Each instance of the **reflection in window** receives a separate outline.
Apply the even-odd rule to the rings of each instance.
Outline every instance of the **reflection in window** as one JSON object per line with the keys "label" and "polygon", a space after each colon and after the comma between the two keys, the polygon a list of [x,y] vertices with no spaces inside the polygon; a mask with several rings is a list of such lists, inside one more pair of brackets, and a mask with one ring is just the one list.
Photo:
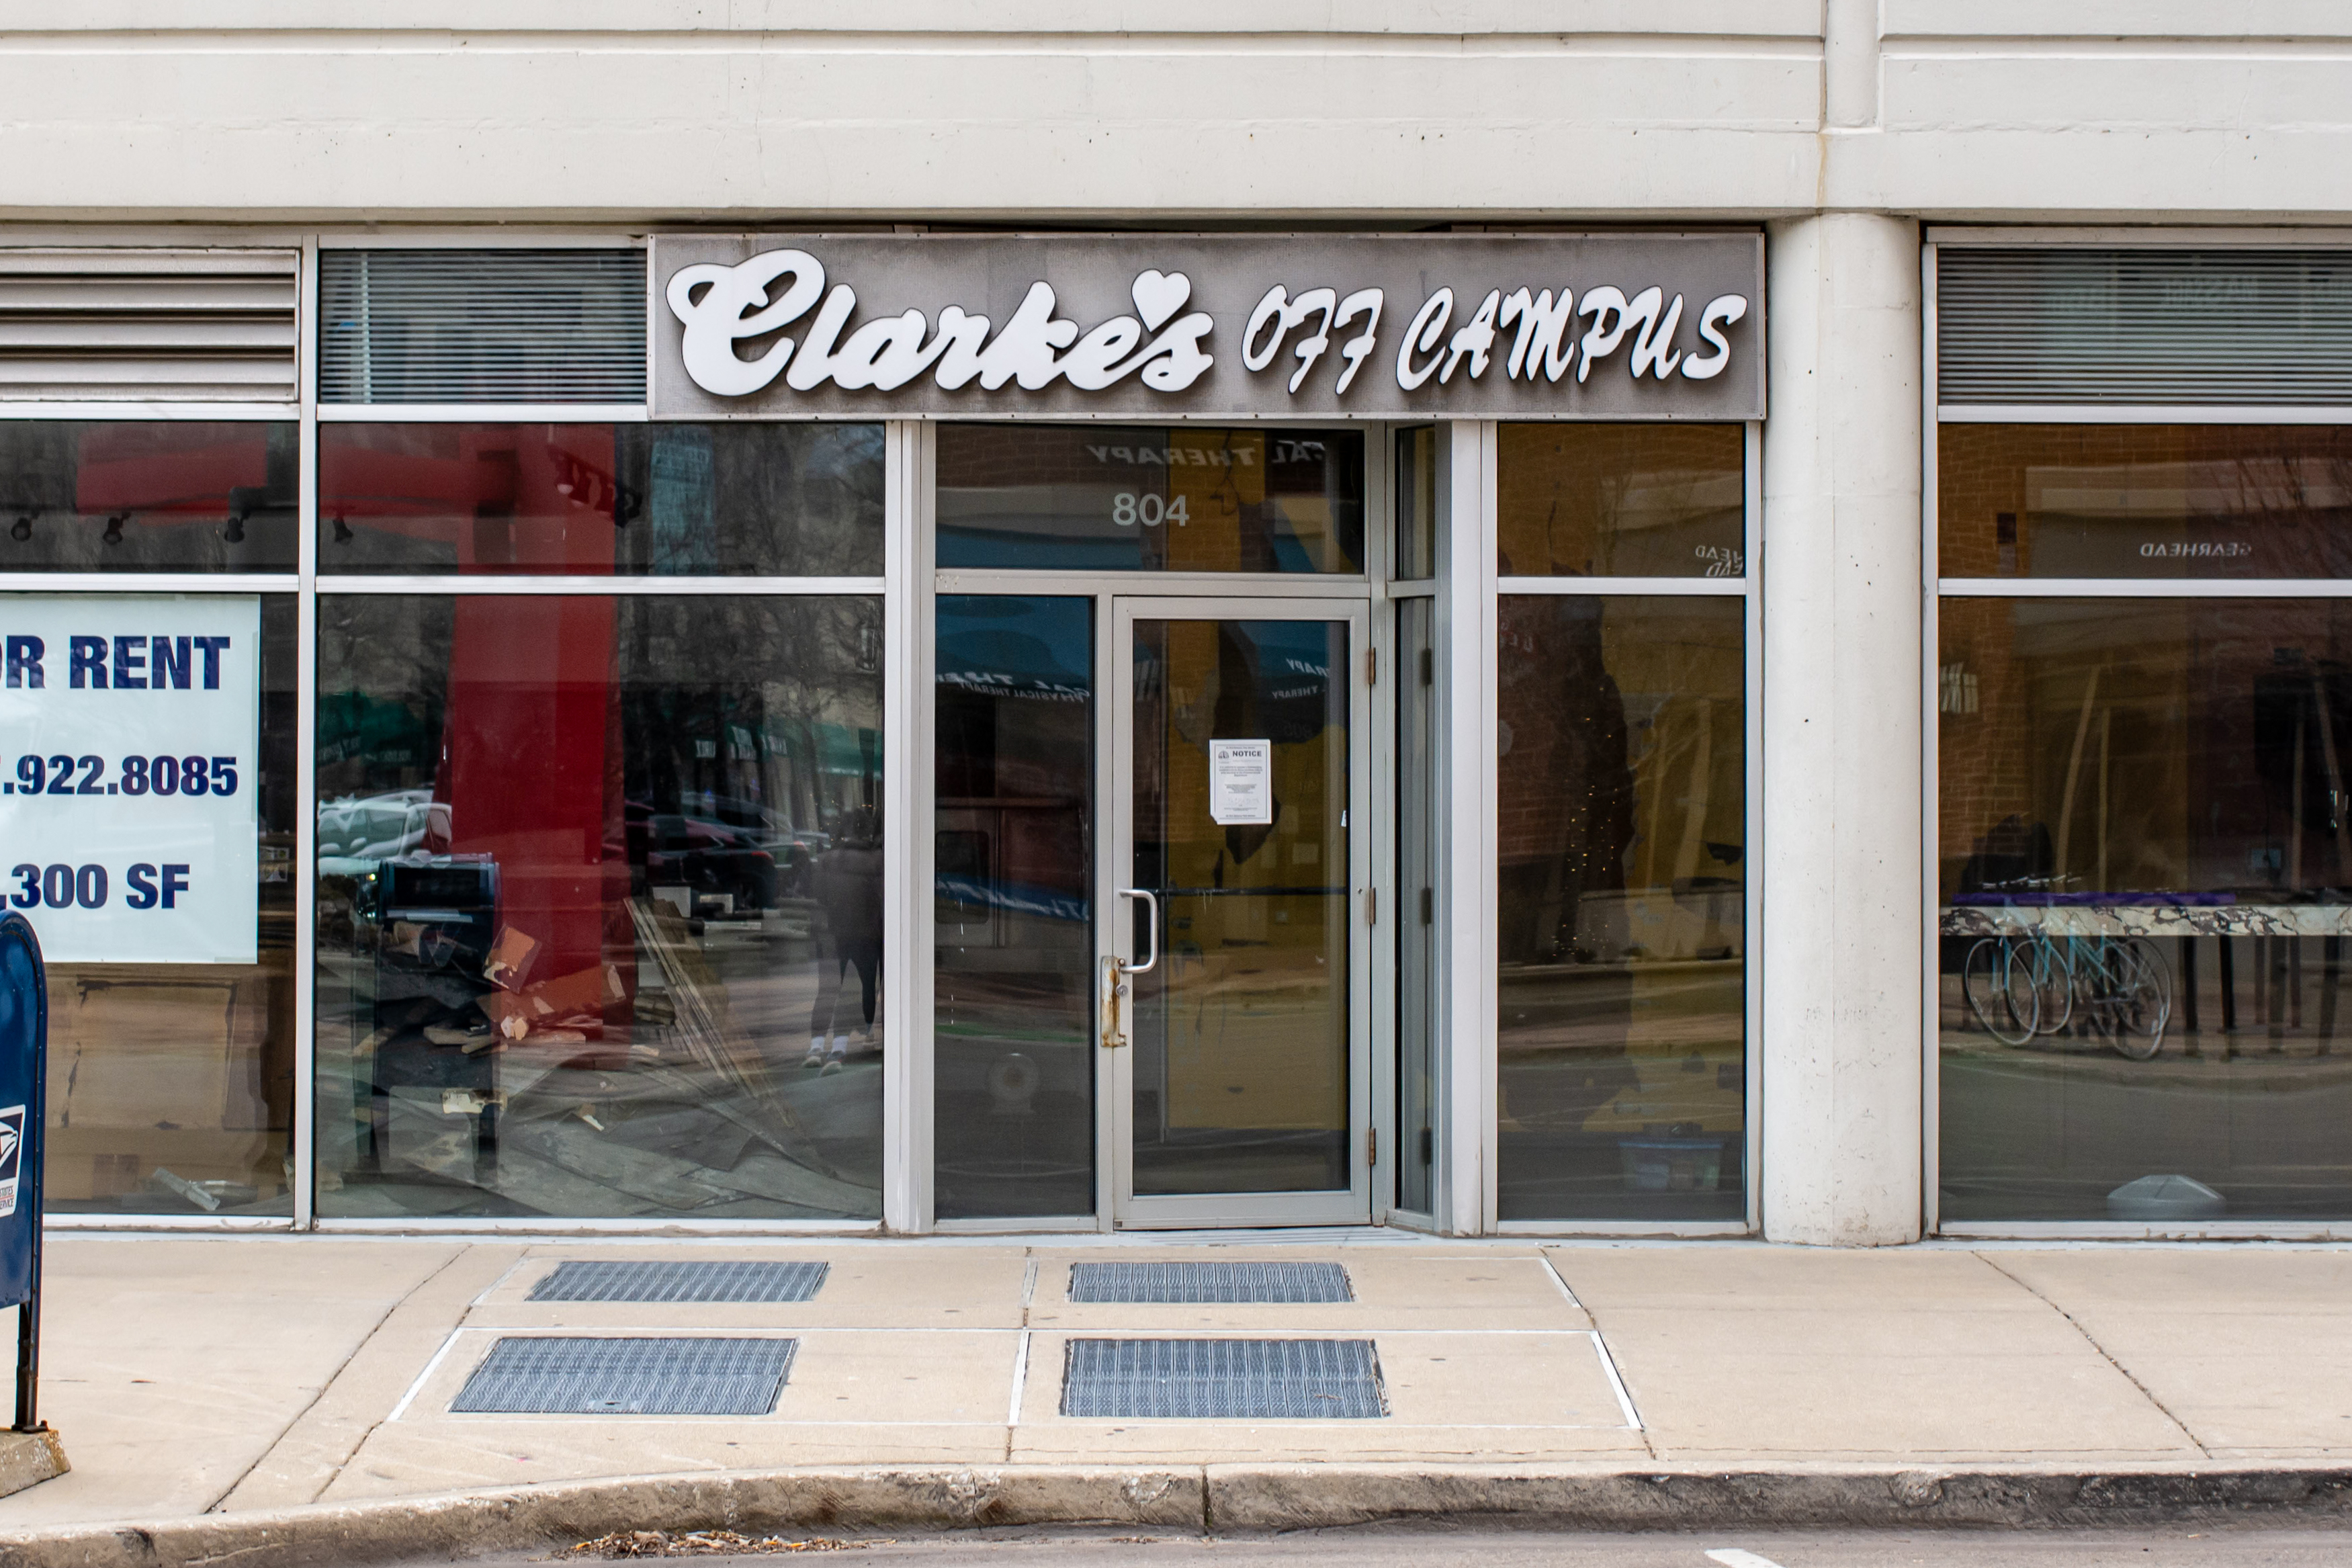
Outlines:
{"label": "reflection in window", "polygon": [[[1132,886],[1158,898],[1161,961],[1133,981],[1132,1188],[1139,1196],[1347,1190],[1351,1184],[1349,723],[1350,626],[1344,620],[1138,620],[1133,623]],[[1255,753],[1226,776],[1261,781],[1228,795],[1215,760],[1221,742]],[[1127,917],[1143,924],[1129,953],[1144,952],[1151,922],[1131,901]]]}
{"label": "reflection in window", "polygon": [[1363,436],[1352,430],[946,425],[937,437],[939,566],[1202,572],[1360,573],[1363,569]]}
{"label": "reflection in window", "polygon": [[1937,430],[1939,572],[1946,577],[2087,577],[2186,580],[2352,576],[2352,429],[2342,426],[1946,425]]}
{"label": "reflection in window", "polygon": [[883,1064],[880,603],[870,597],[326,596],[320,608],[318,732],[320,1212],[349,1216],[878,1217]]}
{"label": "reflection in window", "polygon": [[1090,1215],[1095,1210],[1092,880],[1093,637],[1090,601],[1081,598],[942,596],[938,602],[934,1033],[935,1212],[939,1217]]}
{"label": "reflection in window", "polygon": [[1504,596],[1499,605],[1499,1190],[1502,1218],[1740,1218],[1743,1215],[1745,879],[1743,601],[1732,597]]}
{"label": "reflection in window", "polygon": [[1440,508],[1437,454],[1439,427],[1426,426],[1399,430],[1396,435],[1395,562],[1391,575],[1397,581],[1426,580],[1436,575],[1437,519]]}
{"label": "reflection in window", "polygon": [[1502,575],[1744,576],[1745,432],[1737,425],[1563,423],[1501,425],[1497,452],[1498,571]]}
{"label": "reflection in window", "polygon": [[2352,601],[1946,599],[1939,605],[1941,1214],[1948,1219],[2194,1220],[2340,1217],[2352,1210],[2352,1052],[2337,1040],[2345,936],[2352,912]]}
{"label": "reflection in window", "polygon": [[263,595],[259,756],[258,960],[257,964],[50,963],[46,1201],[54,1211],[174,1215],[289,1215],[291,1131],[295,1080],[293,838],[296,816],[296,609],[293,595]]}
{"label": "reflection in window", "polygon": [[883,572],[883,426],[865,424],[753,424],[492,425],[437,424],[331,424],[320,427],[320,571],[331,574],[385,574],[873,576]]}
{"label": "reflection in window", "polygon": [[292,572],[297,568],[297,426],[289,422],[0,421],[0,570],[18,572]]}

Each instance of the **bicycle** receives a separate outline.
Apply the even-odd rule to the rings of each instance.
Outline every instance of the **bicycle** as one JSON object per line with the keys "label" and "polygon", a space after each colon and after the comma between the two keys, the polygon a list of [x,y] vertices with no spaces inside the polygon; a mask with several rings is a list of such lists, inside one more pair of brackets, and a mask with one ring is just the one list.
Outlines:
{"label": "bicycle", "polygon": [[1965,999],[1987,1031],[2001,1043],[2014,1047],[2027,1044],[2036,1035],[2041,1018],[2041,987],[2036,982],[2029,954],[2032,943],[2015,935],[1984,936],[1971,946],[1963,963],[1962,987]]}
{"label": "bicycle", "polygon": [[2079,1012],[2085,1015],[2082,1033],[2097,1037],[2127,1059],[2148,1060],[2159,1054],[2169,1020],[2171,1003],[2168,966],[2143,938],[2103,934],[2089,938],[2070,936],[2065,939],[2067,1006],[2061,1028]]}
{"label": "bicycle", "polygon": [[2057,1036],[2081,1017],[2078,1036],[2097,1037],[2127,1059],[2148,1060],[2159,1054],[2172,1008],[2168,967],[2144,938],[2106,933],[2053,938],[2040,922],[2017,932],[1981,938],[1971,948],[1963,964],[1963,994],[1990,1034],[2005,1045],[2024,1046],[2036,1035]]}

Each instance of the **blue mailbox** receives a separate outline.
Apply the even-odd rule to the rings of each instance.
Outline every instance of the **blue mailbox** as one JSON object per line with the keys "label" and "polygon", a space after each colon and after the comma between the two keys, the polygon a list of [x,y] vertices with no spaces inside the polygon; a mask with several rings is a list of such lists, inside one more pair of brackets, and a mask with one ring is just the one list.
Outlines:
{"label": "blue mailbox", "polygon": [[11,912],[0,920],[0,1307],[18,1305],[17,1372],[15,1430],[39,1430],[37,1407],[47,1034],[46,973],[37,936],[23,915]]}

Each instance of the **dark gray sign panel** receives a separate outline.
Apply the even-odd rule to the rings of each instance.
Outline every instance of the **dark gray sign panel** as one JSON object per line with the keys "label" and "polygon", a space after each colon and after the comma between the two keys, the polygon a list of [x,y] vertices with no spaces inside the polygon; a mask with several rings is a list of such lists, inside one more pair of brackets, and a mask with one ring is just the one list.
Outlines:
{"label": "dark gray sign panel", "polygon": [[657,237],[654,243],[655,418],[1107,416],[1123,419],[1352,416],[1747,420],[1764,416],[1762,237],[1737,234],[1560,236],[698,236]]}

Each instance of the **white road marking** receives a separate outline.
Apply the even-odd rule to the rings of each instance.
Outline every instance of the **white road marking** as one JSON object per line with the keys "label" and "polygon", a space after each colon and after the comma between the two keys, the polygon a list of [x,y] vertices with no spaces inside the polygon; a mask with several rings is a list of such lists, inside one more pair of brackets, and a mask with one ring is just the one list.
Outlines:
{"label": "white road marking", "polygon": [[1008,1426],[1017,1426],[1021,1420],[1031,1344],[1031,1333],[1024,1330],[1019,1340],[1012,1383]]}
{"label": "white road marking", "polygon": [[462,1326],[451,1332],[404,1394],[385,1419],[387,1423],[399,1421],[428,1381],[468,1330]]}
{"label": "white road marking", "polygon": [[1549,1255],[1538,1248],[1537,1258],[1559,1291],[1572,1308],[1582,1310],[1581,1305]]}
{"label": "white road marking", "polygon": [[1727,1568],[1780,1568],[1780,1565],[1759,1554],[1738,1548],[1713,1549],[1705,1553],[1707,1559]]}
{"label": "white road marking", "polygon": [[[1602,1370],[1610,1384],[1623,1415],[1625,1427],[1637,1431],[1643,1430],[1643,1425],[1619,1373],[1611,1352],[1598,1330],[1587,1331]],[[1754,1568],[1754,1564],[1745,1564],[1738,1568]],[[1778,1568],[1768,1564],[1766,1568]]]}

